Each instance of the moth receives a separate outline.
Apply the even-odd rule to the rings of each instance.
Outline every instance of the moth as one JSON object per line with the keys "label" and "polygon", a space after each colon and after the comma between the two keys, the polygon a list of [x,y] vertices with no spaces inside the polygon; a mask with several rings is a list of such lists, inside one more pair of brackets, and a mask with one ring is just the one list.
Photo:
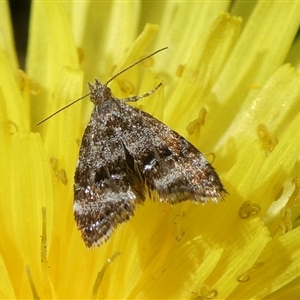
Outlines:
{"label": "moth", "polygon": [[112,233],[118,226],[132,217],[138,205],[143,204],[150,191],[156,191],[159,201],[174,204],[187,200],[191,200],[198,203],[204,203],[210,200],[217,202],[226,192],[217,173],[211,165],[197,149],[183,137],[149,114],[127,104],[152,94],[161,84],[146,94],[121,100],[114,97],[110,89],[107,85],[114,78],[141,61],[166,48],[163,48],[140,60],[116,75],[105,84],[97,80],[94,85],[89,84],[90,99],[94,105],[90,121],[85,129],[80,148],[78,161],[74,179],[74,217],[83,239],[87,247],[98,246],[109,239]]}

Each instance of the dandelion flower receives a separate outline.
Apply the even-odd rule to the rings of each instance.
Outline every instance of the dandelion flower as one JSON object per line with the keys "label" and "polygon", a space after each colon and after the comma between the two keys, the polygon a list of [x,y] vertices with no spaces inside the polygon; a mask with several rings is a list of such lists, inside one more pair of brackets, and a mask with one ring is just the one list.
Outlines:
{"label": "dandelion flower", "polygon": [[[299,51],[299,38],[296,34],[299,27],[300,2],[218,2],[128,2],[110,1],[62,2],[32,1],[29,42],[25,71],[18,70],[7,4],[1,2],[0,95],[1,144],[0,234],[1,298],[41,298],[172,299],[296,299],[300,293],[299,189],[300,185],[298,160],[300,149],[298,133],[300,126],[299,102],[300,98]],[[119,98],[142,94],[163,81],[164,88],[135,104],[177,131],[200,149],[217,170],[229,194],[220,204],[196,205],[189,201],[172,206],[153,202],[149,199],[137,209],[133,218],[118,228],[107,243],[91,250],[86,249],[73,218],[73,177],[81,138],[93,105],[84,99],[36,128],[36,123],[86,93],[86,84],[96,77],[105,82],[118,71],[153,51],[168,45],[168,50],[133,68],[112,82],[110,86],[115,96]]]}

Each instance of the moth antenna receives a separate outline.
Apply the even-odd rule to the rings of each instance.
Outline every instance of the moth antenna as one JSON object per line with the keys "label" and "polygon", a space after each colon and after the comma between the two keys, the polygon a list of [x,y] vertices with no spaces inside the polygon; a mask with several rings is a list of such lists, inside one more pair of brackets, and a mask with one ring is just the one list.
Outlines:
{"label": "moth antenna", "polygon": [[38,126],[40,125],[55,115],[62,111],[71,106],[77,102],[90,95],[90,93],[89,93],[85,95],[72,102],[69,104],[58,110],[54,113],[49,116],[38,123],[35,125]]}
{"label": "moth antenna", "polygon": [[150,57],[151,57],[158,53],[167,49],[169,47],[166,47],[162,48],[146,56],[132,64],[127,67],[116,74],[108,80],[105,84],[106,87],[108,84],[109,83],[116,78],[116,77],[125,72],[129,69],[143,61],[149,58]]}
{"label": "moth antenna", "polygon": [[[105,83],[105,86],[107,86],[107,84],[113,80],[118,76],[134,66],[141,62],[158,53],[162,51],[167,49],[169,47],[164,47],[148,55],[132,64],[116,74]],[[67,105],[57,111],[49,116],[38,123],[35,125],[38,126],[40,125],[55,115],[67,108],[71,106],[77,102],[90,95],[92,93],[89,93],[81,97]],[[158,88],[157,86],[156,90]]]}

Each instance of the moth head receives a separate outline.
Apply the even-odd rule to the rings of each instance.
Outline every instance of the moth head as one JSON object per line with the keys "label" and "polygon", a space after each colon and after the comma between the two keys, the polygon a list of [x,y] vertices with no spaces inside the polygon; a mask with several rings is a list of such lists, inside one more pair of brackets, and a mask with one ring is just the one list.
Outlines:
{"label": "moth head", "polygon": [[95,79],[95,85],[88,83],[88,87],[90,91],[90,97],[91,101],[94,105],[98,105],[99,104],[103,101],[111,98],[112,96],[111,90],[110,89],[106,84],[102,84],[98,79]]}

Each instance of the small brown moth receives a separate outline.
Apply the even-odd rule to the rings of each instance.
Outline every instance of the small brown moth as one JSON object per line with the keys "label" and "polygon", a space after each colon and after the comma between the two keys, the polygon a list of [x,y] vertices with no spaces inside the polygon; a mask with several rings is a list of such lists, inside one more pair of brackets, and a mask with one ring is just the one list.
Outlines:
{"label": "small brown moth", "polygon": [[141,61],[165,49],[163,48],[142,59],[116,75],[103,85],[97,79],[94,85],[89,84],[90,95],[94,108],[92,112],[90,121],[86,128],[83,136],[74,181],[74,214],[76,222],[87,247],[98,246],[108,239],[118,225],[130,219],[134,214],[136,207],[144,202],[149,189],[156,191],[160,201],[174,204],[188,199],[200,203],[204,203],[210,200],[217,202],[226,192],[215,170],[199,151],[184,138],[164,124],[147,113],[129,105],[125,102],[132,102],[152,94],[161,84],[146,94],[121,100],[115,98],[107,85],[117,76]]}

